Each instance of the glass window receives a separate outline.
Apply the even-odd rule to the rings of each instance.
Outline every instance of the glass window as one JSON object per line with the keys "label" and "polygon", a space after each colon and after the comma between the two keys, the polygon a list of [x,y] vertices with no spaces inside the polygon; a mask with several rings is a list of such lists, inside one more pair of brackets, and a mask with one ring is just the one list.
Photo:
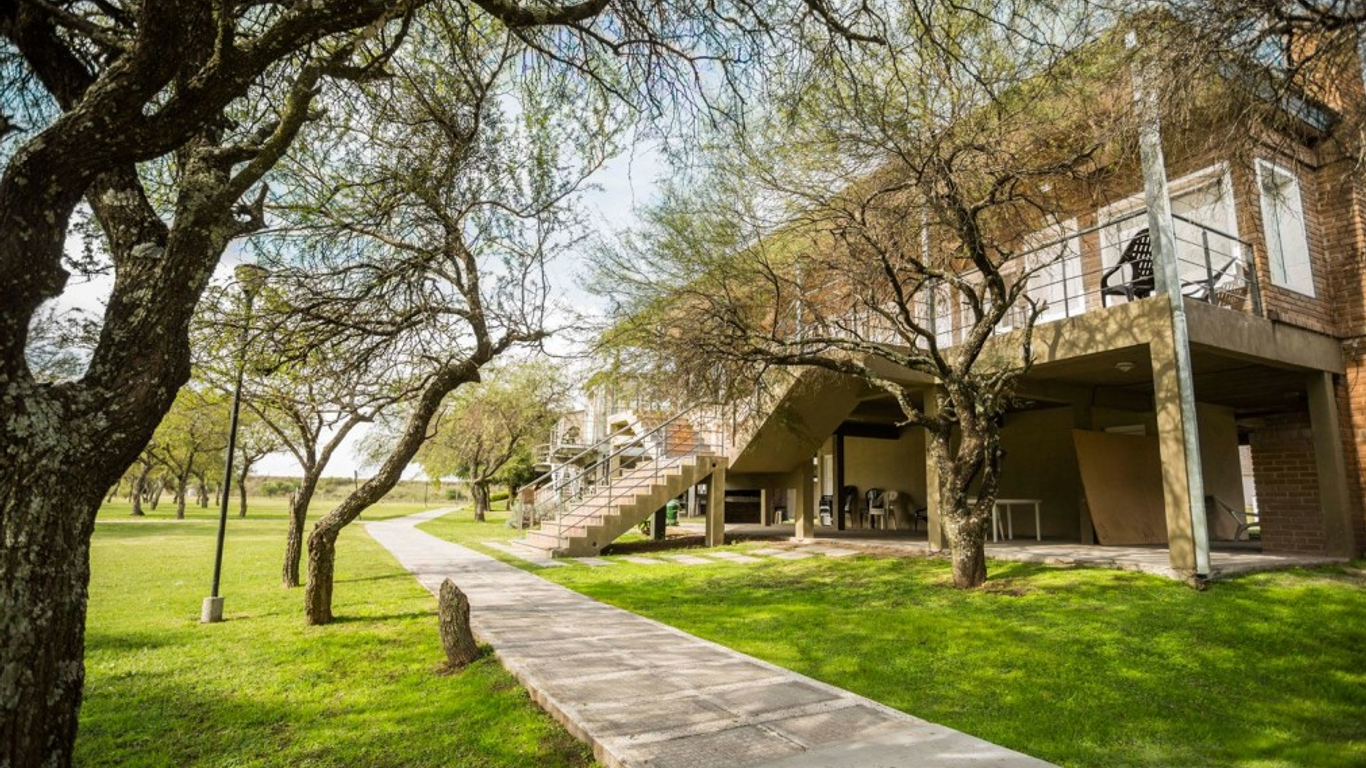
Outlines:
{"label": "glass window", "polygon": [[[1207,298],[1215,290],[1231,286],[1242,278],[1242,255],[1229,177],[1222,167],[1204,170],[1171,183],[1171,203],[1178,270],[1184,294]],[[1141,199],[1132,204],[1101,212],[1102,221],[1115,221],[1102,232],[1102,262],[1106,273],[1118,263],[1122,253],[1132,239],[1149,227]],[[1115,285],[1131,279],[1127,265],[1110,277],[1110,284]]]}
{"label": "glass window", "polygon": [[1264,161],[1257,161],[1257,175],[1261,211],[1272,283],[1311,296],[1315,295],[1312,270],[1304,220],[1304,209],[1298,180],[1294,172]]}
{"label": "glass window", "polygon": [[1046,322],[1085,313],[1085,293],[1083,285],[1081,257],[1076,236],[1075,219],[1041,229],[1026,240],[1027,269],[1031,270],[1028,296],[1045,306],[1037,322]]}

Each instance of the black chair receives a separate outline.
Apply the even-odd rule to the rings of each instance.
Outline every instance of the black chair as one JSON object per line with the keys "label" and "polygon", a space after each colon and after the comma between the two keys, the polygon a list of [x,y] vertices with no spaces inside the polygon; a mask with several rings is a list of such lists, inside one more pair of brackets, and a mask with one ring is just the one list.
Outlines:
{"label": "black chair", "polygon": [[845,485],[842,490],[842,503],[840,513],[837,522],[837,528],[842,531],[848,526],[855,524],[859,510],[859,491],[857,486]]}
{"label": "black chair", "polygon": [[[1136,234],[1127,245],[1118,263],[1103,274],[1101,281],[1102,304],[1106,305],[1106,296],[1121,296],[1130,301],[1149,297],[1155,290],[1154,266],[1149,231],[1145,229]],[[1111,286],[1110,280],[1126,266],[1130,267],[1131,271],[1127,280]]]}
{"label": "black chair", "polygon": [[818,513],[819,525],[823,527],[828,527],[834,524],[834,500],[832,495],[820,495]]}

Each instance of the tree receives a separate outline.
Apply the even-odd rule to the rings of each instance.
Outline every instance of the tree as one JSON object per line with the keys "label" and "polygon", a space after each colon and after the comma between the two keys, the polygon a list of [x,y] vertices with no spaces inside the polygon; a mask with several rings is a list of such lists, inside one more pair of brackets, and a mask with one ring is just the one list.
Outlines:
{"label": "tree", "polygon": [[307,270],[279,270],[292,282],[290,304],[301,325],[297,339],[328,338],[366,356],[395,361],[409,380],[417,382],[389,451],[373,476],[317,522],[308,539],[309,562],[305,604],[308,623],[331,622],[332,577],[338,533],[393,487],[428,435],[431,422],[447,395],[481,379],[483,368],[516,347],[535,346],[546,336],[548,284],[543,278],[545,263],[562,237],[568,242],[574,224],[567,204],[584,178],[602,163],[610,136],[601,99],[574,99],[562,91],[562,103],[528,105],[537,117],[519,126],[504,115],[499,99],[516,97],[505,74],[522,53],[510,35],[469,17],[431,15],[414,20],[414,49],[395,57],[395,77],[362,90],[353,107],[370,119],[344,121],[344,129],[318,145],[332,163],[323,174],[309,161],[295,165],[302,202],[291,209],[299,239],[294,250],[311,255]]}
{"label": "tree", "polygon": [[[269,190],[263,183],[312,116],[321,84],[381,77],[393,46],[405,37],[405,22],[424,0],[396,4],[374,0],[318,0],[309,3],[91,0],[62,3],[17,0],[0,4],[0,133],[5,167],[0,176],[0,445],[0,542],[0,763],[18,767],[70,764],[84,675],[82,663],[89,541],[102,494],[136,458],[190,375],[188,321],[228,243],[262,229]],[[702,74],[695,61],[725,62],[807,36],[814,25],[850,35],[862,16],[830,8],[822,2],[745,4],[729,13],[694,0],[658,4],[593,0],[565,5],[479,0],[454,7],[514,30],[539,55],[592,75],[621,96],[652,92],[670,101]],[[76,208],[88,204],[116,278],[83,377],[50,386],[36,378],[27,360],[30,323],[43,304],[62,294],[68,276],[63,251]],[[625,74],[608,77],[611,61],[623,61]]]}
{"label": "tree", "polygon": [[246,518],[248,505],[247,480],[253,467],[262,459],[269,455],[282,450],[283,445],[276,434],[267,423],[254,413],[249,412],[241,414],[239,423],[237,469],[237,483],[239,495],[239,518]]}
{"label": "tree", "polygon": [[[1041,289],[1063,251],[1030,247],[1054,239],[1070,191],[1115,171],[1126,155],[1115,150],[1130,133],[1126,50],[1112,35],[1096,36],[1102,20],[1081,9],[1053,16],[1043,4],[984,1],[908,8],[889,21],[889,48],[866,49],[839,62],[813,61],[772,77],[770,123],[719,138],[706,163],[646,215],[643,229],[604,251],[598,265],[600,283],[611,282],[619,302],[608,344],[653,350],[675,375],[676,386],[732,401],[755,394],[751,383],[773,384],[773,368],[816,368],[853,376],[895,397],[907,425],[922,427],[939,474],[940,509],[957,587],[979,586],[986,578],[984,541],[1001,469],[1000,429],[1018,381],[1031,367],[1033,325],[1047,302]],[[1007,343],[992,343],[1001,325],[1014,329]],[[1032,22],[1048,13],[1046,34]]]}
{"label": "tree", "polygon": [[224,401],[215,393],[188,388],[181,391],[171,409],[158,427],[148,451],[153,458],[168,470],[175,483],[176,519],[184,519],[187,496],[193,478],[199,480],[199,499],[201,507],[207,506],[207,472],[214,467],[221,467],[227,442],[228,416]]}
{"label": "tree", "polygon": [[530,461],[516,462],[519,457],[530,460],[529,442],[546,436],[564,407],[565,383],[554,371],[540,363],[501,368],[490,372],[482,383],[461,388],[443,407],[444,413],[438,416],[436,434],[420,449],[418,460],[429,477],[459,476],[468,483],[475,503],[475,520],[484,521],[489,510],[490,485],[501,479],[510,484],[523,474],[517,471]]}

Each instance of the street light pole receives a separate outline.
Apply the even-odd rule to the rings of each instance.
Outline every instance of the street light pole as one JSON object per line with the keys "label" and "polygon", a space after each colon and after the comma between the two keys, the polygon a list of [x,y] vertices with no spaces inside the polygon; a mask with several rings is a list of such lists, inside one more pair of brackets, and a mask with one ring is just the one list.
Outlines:
{"label": "street light pole", "polygon": [[228,440],[221,500],[211,595],[204,599],[201,611],[201,623],[212,623],[221,622],[223,617],[223,598],[219,594],[225,536],[239,418],[241,397],[251,316],[254,299],[266,274],[263,268],[251,265],[239,265],[234,273],[243,291],[245,299],[244,325],[237,363],[236,377],[231,409]]}

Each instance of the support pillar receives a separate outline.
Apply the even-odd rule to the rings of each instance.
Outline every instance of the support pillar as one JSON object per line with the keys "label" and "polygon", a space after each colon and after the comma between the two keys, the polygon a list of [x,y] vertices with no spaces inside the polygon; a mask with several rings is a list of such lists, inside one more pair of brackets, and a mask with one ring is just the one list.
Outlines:
{"label": "support pillar", "polygon": [[[1080,489],[1079,510],[1079,542],[1086,545],[1094,545],[1096,541],[1094,525],[1090,513],[1084,487]],[[1073,403],[1074,428],[1080,430],[1093,430],[1093,411],[1091,403]]]}
{"label": "support pillar", "polygon": [[820,467],[815,463],[801,465],[795,472],[797,497],[794,501],[795,535],[797,539],[814,539],[816,490],[815,483],[819,481],[818,471]]}
{"label": "support pillar", "polygon": [[1199,469],[1198,435],[1194,454],[1187,437],[1198,429],[1193,420],[1187,420],[1181,403],[1182,391],[1173,356],[1171,338],[1161,333],[1149,346],[1153,369],[1154,401],[1157,424],[1170,562],[1173,569],[1183,575],[1208,576],[1208,535],[1203,493],[1197,496],[1193,491],[1189,469],[1193,463]]}
{"label": "support pillar", "polygon": [[[926,486],[927,541],[930,553],[947,550],[947,543],[944,533],[941,514],[941,487],[938,462],[934,458],[931,448],[932,435],[926,430],[925,438]],[[931,387],[925,390],[923,410],[927,417],[935,417],[939,411],[939,387]]]}
{"label": "support pillar", "polygon": [[662,508],[652,515],[650,528],[652,541],[664,541],[666,537],[666,510]]}
{"label": "support pillar", "polygon": [[1311,426],[1311,434],[1317,473],[1325,546],[1328,554],[1349,557],[1356,555],[1351,507],[1333,375],[1328,372],[1316,372],[1308,375],[1306,380]]}
{"label": "support pillar", "polygon": [[726,475],[726,466],[724,462],[717,462],[708,481],[705,544],[708,547],[724,546],[725,497]]}
{"label": "support pillar", "polygon": [[[1159,94],[1150,77],[1148,62],[1138,61],[1133,65],[1134,106],[1139,118],[1138,136],[1156,287],[1167,298],[1170,308],[1170,323],[1149,346],[1153,360],[1155,401],[1158,418],[1171,565],[1177,572],[1203,578],[1209,575],[1209,545],[1189,337],[1177,261],[1175,231],[1161,139]],[[1132,32],[1126,40],[1130,48],[1138,46],[1137,36]]]}

